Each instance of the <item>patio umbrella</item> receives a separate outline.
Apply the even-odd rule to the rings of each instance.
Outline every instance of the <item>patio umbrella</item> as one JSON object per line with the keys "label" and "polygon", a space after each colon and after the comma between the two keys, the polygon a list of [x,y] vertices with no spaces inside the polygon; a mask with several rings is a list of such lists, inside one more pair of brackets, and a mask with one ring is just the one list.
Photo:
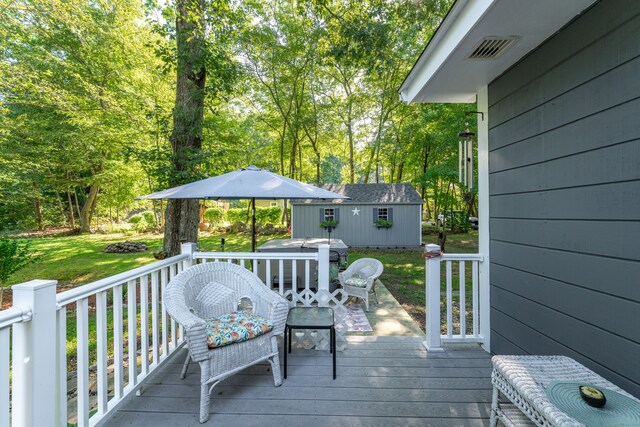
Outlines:
{"label": "patio umbrella", "polygon": [[136,200],[145,199],[198,199],[209,200],[250,199],[252,203],[252,251],[255,251],[255,199],[267,200],[282,199],[349,199],[348,197],[282,176],[264,169],[260,169],[255,166],[250,166],[236,171],[190,183],[136,198]]}

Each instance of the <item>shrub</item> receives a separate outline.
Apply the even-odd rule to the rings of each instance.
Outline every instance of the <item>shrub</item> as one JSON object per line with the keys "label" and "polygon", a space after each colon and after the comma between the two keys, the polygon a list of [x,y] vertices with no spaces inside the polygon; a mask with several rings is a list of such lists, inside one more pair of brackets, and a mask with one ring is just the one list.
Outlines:
{"label": "shrub", "polygon": [[141,214],[146,222],[149,224],[152,224],[155,228],[156,222],[155,214],[151,211],[145,211],[141,213]]}
{"label": "shrub", "polygon": [[145,211],[134,215],[129,218],[128,222],[134,225],[133,229],[138,232],[144,232],[151,231],[155,230],[156,226],[155,216],[152,211]]}
{"label": "shrub", "polygon": [[136,215],[132,215],[128,220],[129,223],[133,224],[137,224],[141,221],[145,219],[144,218],[142,214],[134,214]]}
{"label": "shrub", "polygon": [[220,208],[210,208],[205,211],[204,215],[206,222],[213,225],[214,224],[218,224],[222,222],[224,218],[224,210]]}
{"label": "shrub", "polygon": [[279,224],[281,219],[282,211],[279,207],[267,207],[263,208],[256,208],[256,222],[263,225],[270,224]]}
{"label": "shrub", "polygon": [[226,211],[226,218],[228,222],[234,224],[239,222],[244,224],[248,223],[249,219],[248,213],[247,209],[243,208],[233,208]]}
{"label": "shrub", "polygon": [[12,274],[37,260],[35,255],[28,242],[24,243],[20,243],[16,240],[10,239],[0,239],[0,307],[2,306],[3,292],[9,278]]}

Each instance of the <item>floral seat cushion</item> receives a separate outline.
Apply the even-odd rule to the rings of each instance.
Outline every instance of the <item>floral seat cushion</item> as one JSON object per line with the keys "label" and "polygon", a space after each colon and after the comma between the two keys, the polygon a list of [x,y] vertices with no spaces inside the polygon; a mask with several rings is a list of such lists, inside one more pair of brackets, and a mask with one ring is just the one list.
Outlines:
{"label": "floral seat cushion", "polygon": [[233,312],[212,318],[206,321],[207,335],[207,343],[209,348],[216,348],[238,342],[242,342],[259,336],[269,332],[273,329],[273,324],[269,319],[245,312]]}
{"label": "floral seat cushion", "polygon": [[351,278],[346,280],[345,283],[350,286],[365,288],[367,285],[367,280],[359,277],[353,277]]}

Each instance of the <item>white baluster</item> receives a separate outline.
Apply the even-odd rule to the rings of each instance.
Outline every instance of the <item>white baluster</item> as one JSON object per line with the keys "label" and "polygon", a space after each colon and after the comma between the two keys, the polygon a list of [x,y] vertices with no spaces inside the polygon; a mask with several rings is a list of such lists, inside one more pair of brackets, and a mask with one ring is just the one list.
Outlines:
{"label": "white baluster", "polygon": [[264,260],[265,264],[265,283],[270,289],[272,286],[271,281],[271,260]]}
{"label": "white baluster", "polygon": [[[177,326],[175,321],[172,317],[170,321],[171,327],[171,342],[169,350],[171,352],[175,350],[176,349],[177,341],[176,332]],[[176,274],[176,265],[174,264],[169,267],[170,277],[170,281]]]}
{"label": "white baluster", "polygon": [[141,357],[141,371],[143,375],[147,375],[149,371],[149,344],[148,340],[149,332],[149,310],[148,303],[149,305],[148,288],[148,275],[144,274],[140,279],[140,323]]}
{"label": "white baluster", "polygon": [[88,369],[89,365],[88,344],[88,302],[86,298],[76,301],[76,335],[77,379],[77,423],[78,427],[85,427],[89,425],[89,380]]}
{"label": "white baluster", "polygon": [[127,289],[127,300],[128,322],[128,370],[129,374],[128,383],[128,387],[131,388],[137,385],[137,323],[136,280],[132,280],[128,282]]}
{"label": "white baluster", "polygon": [[[162,338],[162,354],[165,358],[168,354],[168,325],[166,308],[164,302],[162,304],[161,318]],[[161,294],[164,295],[166,285],[168,282],[168,269],[164,267],[161,271]]]}
{"label": "white baluster", "polygon": [[465,338],[466,334],[466,294],[465,296],[466,288],[465,263],[465,261],[459,261],[459,290],[460,330],[460,334],[461,338]]}
{"label": "white baluster", "polygon": [[107,357],[107,310],[106,291],[96,293],[96,330],[97,352],[97,400],[98,414],[102,415],[107,412],[108,392]]}
{"label": "white baluster", "polygon": [[158,297],[158,276],[159,272],[157,270],[151,274],[151,293],[152,315],[152,355],[153,353],[152,363],[155,367],[158,365],[160,356],[159,351],[159,331],[158,306],[159,302]]}
{"label": "white baluster", "polygon": [[10,384],[9,380],[10,374],[10,336],[11,326],[7,326],[7,327],[0,329],[0,427],[10,427],[10,414],[9,410],[10,406],[10,402],[9,398],[10,394]]}
{"label": "white baluster", "polygon": [[473,337],[476,338],[478,337],[478,304],[479,292],[478,261],[473,261],[472,264],[472,308],[473,330]]}
{"label": "white baluster", "polygon": [[293,259],[291,262],[292,292],[297,292],[297,260]]}
{"label": "white baluster", "polygon": [[452,316],[452,303],[453,299],[452,292],[452,262],[448,260],[449,261],[445,261],[446,269],[446,316],[447,320],[446,329],[448,338],[452,338],[452,323],[453,325]]}
{"label": "white baluster", "polygon": [[118,285],[113,288],[113,330],[114,362],[114,397],[120,400],[123,396],[124,380],[123,363],[124,359],[123,354],[123,308],[122,285]]}
{"label": "white baluster", "polygon": [[278,263],[279,267],[279,292],[281,295],[284,294],[284,262],[281,258]]}
{"label": "white baluster", "polygon": [[56,417],[59,426],[66,426],[67,424],[67,352],[66,347],[67,341],[66,306],[57,310],[56,342],[57,340],[56,374],[57,372],[56,381],[56,408],[57,412]]}

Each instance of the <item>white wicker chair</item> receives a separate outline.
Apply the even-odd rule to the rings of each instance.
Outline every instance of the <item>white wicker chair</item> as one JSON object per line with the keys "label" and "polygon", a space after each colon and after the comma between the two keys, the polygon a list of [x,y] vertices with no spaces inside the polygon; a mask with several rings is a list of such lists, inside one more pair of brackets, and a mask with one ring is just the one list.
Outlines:
{"label": "white wicker chair", "polygon": [[[212,262],[194,266],[185,270],[173,278],[166,288],[163,296],[163,300],[167,311],[184,329],[191,359],[199,364],[201,370],[200,415],[200,423],[206,422],[209,417],[210,393],[219,382],[248,367],[269,359],[273,374],[275,387],[282,385],[278,346],[276,336],[283,336],[288,308],[287,300],[264,285],[258,277],[243,267],[228,263]],[[246,298],[250,300],[253,313],[271,320],[274,326],[270,332],[249,340],[212,349],[208,348],[205,320],[233,311],[237,311],[239,301]],[[186,372],[187,360],[182,374]]]}
{"label": "white wicker chair", "polygon": [[[366,311],[369,311],[369,294],[373,293],[377,304],[378,303],[377,296],[375,292],[375,281],[379,278],[383,271],[383,265],[379,260],[370,258],[363,258],[355,261],[343,272],[339,273],[338,280],[345,291],[350,296],[361,298],[365,303]],[[348,281],[353,278],[358,278],[366,280],[366,286],[362,287],[350,285]]]}

